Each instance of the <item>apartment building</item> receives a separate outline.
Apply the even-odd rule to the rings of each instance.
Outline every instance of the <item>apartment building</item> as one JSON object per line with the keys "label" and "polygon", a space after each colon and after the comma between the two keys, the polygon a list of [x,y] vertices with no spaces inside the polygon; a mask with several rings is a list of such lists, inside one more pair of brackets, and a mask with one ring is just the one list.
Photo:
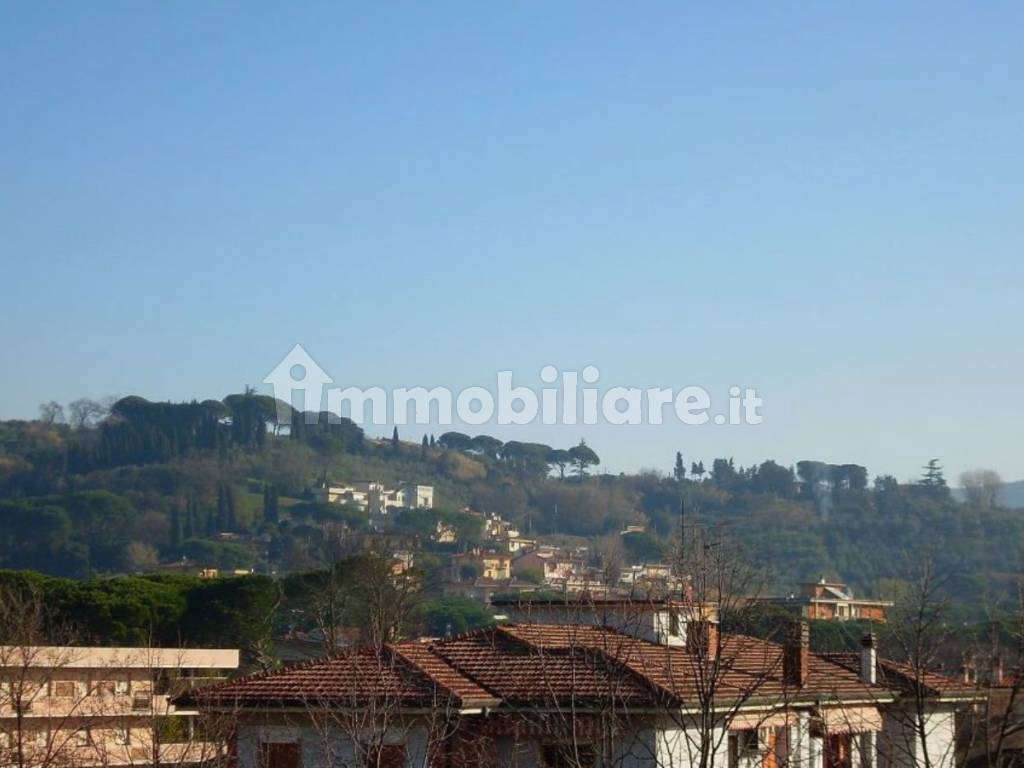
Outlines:
{"label": "apartment building", "polygon": [[118,648],[52,646],[0,646],[0,765],[25,764],[32,766],[107,766],[163,764],[185,765],[202,763],[220,754],[225,745],[208,729],[201,735],[195,728],[198,711],[173,705],[170,698],[204,685],[221,682],[239,665],[239,651],[231,649]]}

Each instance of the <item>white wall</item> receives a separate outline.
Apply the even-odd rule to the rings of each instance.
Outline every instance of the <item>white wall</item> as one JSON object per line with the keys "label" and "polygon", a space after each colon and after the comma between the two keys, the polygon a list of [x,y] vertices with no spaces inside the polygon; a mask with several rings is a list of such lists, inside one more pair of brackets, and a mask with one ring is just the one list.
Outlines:
{"label": "white wall", "polygon": [[888,711],[883,718],[883,730],[878,739],[879,768],[924,768],[927,764],[931,768],[953,768],[955,761],[955,712],[952,708],[943,707],[935,709],[925,716],[924,725],[927,748],[927,760],[918,735],[913,727],[913,713]]}

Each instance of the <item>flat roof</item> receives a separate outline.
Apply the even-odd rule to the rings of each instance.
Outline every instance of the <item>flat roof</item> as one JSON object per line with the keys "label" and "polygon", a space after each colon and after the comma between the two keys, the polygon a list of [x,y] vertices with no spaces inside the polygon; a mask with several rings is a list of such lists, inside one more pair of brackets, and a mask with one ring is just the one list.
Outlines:
{"label": "flat roof", "polygon": [[239,649],[213,649],[73,646],[0,646],[0,668],[73,668],[86,669],[163,668],[236,669],[239,665]]}

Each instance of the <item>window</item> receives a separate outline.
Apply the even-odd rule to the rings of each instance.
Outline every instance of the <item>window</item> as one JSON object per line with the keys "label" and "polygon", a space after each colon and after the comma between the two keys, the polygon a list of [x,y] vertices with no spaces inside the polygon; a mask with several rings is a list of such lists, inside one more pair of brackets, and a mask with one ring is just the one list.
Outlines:
{"label": "window", "polygon": [[264,743],[261,750],[262,754],[261,768],[301,768],[301,748],[299,743]]}
{"label": "window", "polygon": [[366,752],[366,764],[367,768],[404,768],[406,756],[405,753],[405,746],[401,744],[382,744],[369,746]]}
{"label": "window", "polygon": [[132,698],[132,711],[145,711],[151,709],[152,697],[147,693],[135,693]]}
{"label": "window", "polygon": [[75,696],[76,690],[76,685],[74,681],[55,681],[52,688],[54,697],[67,698]]}
{"label": "window", "polygon": [[760,749],[759,735],[756,729],[737,730],[730,734],[728,742],[728,762],[729,768],[737,768],[742,763],[749,763],[750,759],[759,757]]}
{"label": "window", "polygon": [[92,739],[90,730],[87,726],[76,730],[72,733],[71,743],[76,746],[83,747],[88,746],[92,744]]}
{"label": "window", "polygon": [[669,629],[670,635],[677,637],[681,634],[680,627],[680,621],[678,613],[674,610],[669,610]]}
{"label": "window", "polygon": [[850,734],[829,734],[826,740],[825,761],[825,768],[851,768],[851,738]]}
{"label": "window", "polygon": [[541,763],[544,768],[584,768],[590,766],[596,766],[597,762],[595,749],[591,745],[553,744],[541,746]]}
{"label": "window", "polygon": [[115,687],[115,691],[116,695],[128,695],[129,691],[129,684],[128,680],[117,680]]}
{"label": "window", "polygon": [[115,696],[116,686],[113,681],[99,681],[94,684],[93,695],[100,696],[107,696],[111,697]]}

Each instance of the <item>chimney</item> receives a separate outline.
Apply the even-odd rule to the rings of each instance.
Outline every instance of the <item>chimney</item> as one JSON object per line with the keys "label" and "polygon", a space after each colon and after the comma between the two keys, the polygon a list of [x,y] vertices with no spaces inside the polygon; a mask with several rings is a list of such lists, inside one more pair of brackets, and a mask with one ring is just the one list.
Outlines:
{"label": "chimney", "polygon": [[718,627],[716,623],[705,618],[700,618],[686,623],[686,651],[700,659],[711,661],[717,657],[719,641]]}
{"label": "chimney", "polygon": [[877,681],[877,660],[876,639],[874,633],[865,633],[861,639],[861,644],[860,661],[861,671],[860,676],[863,683],[870,685],[874,685]]}
{"label": "chimney", "polygon": [[802,687],[806,682],[809,672],[810,661],[809,634],[809,623],[802,618],[791,623],[783,643],[783,682],[787,685]]}

